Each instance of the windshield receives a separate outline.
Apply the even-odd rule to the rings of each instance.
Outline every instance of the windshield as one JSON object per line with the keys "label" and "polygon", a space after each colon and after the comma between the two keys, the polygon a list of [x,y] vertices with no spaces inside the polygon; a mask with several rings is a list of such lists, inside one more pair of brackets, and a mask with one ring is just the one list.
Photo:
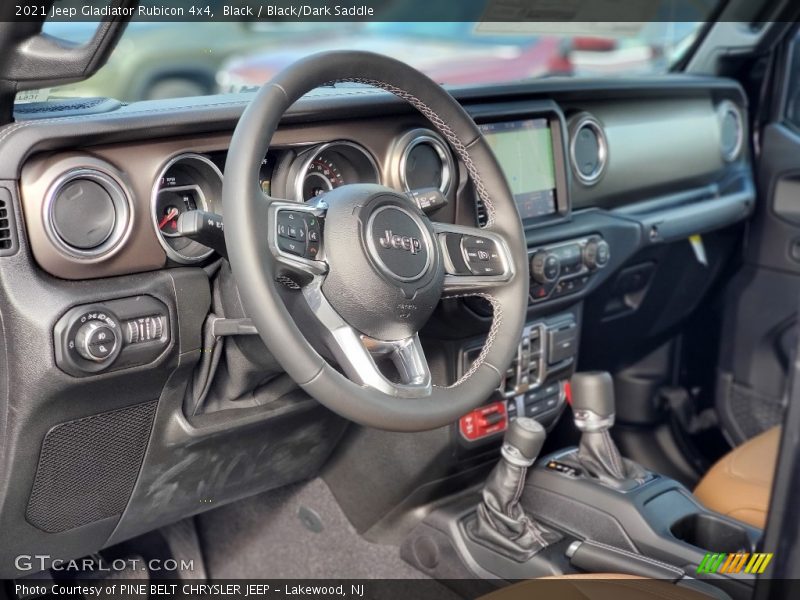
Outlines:
{"label": "windshield", "polygon": [[[405,61],[440,83],[451,86],[504,84],[545,77],[636,76],[664,73],[688,49],[702,22],[698,21],[664,21],[611,23],[475,22],[247,22],[132,22],[105,66],[87,81],[44,91],[36,99],[83,96],[100,96],[132,101],[248,91],[257,88],[290,63],[310,54],[330,50],[364,50],[385,54]],[[95,24],[74,22],[47,22],[44,32],[80,44],[91,37]]]}

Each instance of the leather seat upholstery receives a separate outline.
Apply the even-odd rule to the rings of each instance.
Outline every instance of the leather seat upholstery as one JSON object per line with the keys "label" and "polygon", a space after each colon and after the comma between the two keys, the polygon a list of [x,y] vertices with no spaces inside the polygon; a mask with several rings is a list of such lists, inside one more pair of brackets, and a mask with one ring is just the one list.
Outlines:
{"label": "leather seat upholstery", "polygon": [[781,433],[780,427],[774,427],[735,448],[716,463],[703,478],[695,490],[695,495],[702,504],[714,511],[762,529],[765,527]]}

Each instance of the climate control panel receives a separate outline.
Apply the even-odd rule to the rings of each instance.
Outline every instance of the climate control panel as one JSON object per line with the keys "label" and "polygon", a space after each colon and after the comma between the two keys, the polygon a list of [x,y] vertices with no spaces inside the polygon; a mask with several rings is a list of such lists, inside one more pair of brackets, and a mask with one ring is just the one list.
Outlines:
{"label": "climate control panel", "polygon": [[157,359],[170,343],[168,309],[162,302],[150,296],[137,296],[74,307],[59,319],[54,329],[54,338],[56,363],[61,370],[71,375],[79,377],[106,371],[147,364]]}
{"label": "climate control panel", "polygon": [[538,302],[579,292],[587,286],[593,273],[605,267],[610,259],[610,246],[601,236],[595,235],[537,248],[529,252],[531,281],[530,294],[531,302]]}

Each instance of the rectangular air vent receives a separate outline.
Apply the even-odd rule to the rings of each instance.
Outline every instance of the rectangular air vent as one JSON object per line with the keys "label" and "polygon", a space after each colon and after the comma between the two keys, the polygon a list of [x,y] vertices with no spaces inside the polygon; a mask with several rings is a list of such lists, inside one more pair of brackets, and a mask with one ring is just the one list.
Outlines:
{"label": "rectangular air vent", "polygon": [[475,201],[476,213],[476,218],[478,226],[483,227],[488,223],[488,217],[485,205],[482,199],[477,196]]}
{"label": "rectangular air vent", "polygon": [[9,190],[0,187],[0,256],[14,254],[17,250],[15,226],[14,225],[14,213]]}

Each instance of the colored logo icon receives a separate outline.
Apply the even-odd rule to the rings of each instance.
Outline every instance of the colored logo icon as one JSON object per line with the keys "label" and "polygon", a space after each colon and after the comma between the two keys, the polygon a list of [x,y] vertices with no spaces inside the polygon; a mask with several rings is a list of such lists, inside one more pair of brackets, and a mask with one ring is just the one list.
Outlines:
{"label": "colored logo icon", "polygon": [[737,574],[741,573],[760,574],[765,571],[773,556],[773,553],[707,553],[696,570],[698,574],[708,574],[712,573],[725,574]]}

